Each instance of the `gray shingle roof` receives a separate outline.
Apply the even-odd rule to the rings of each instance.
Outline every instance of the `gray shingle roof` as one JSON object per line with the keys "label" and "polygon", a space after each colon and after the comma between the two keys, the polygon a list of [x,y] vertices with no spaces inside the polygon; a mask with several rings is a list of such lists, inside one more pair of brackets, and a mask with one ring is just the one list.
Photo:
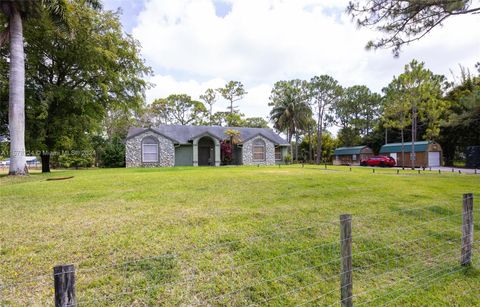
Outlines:
{"label": "gray shingle roof", "polygon": [[223,140],[229,138],[225,135],[225,131],[231,129],[240,131],[240,139],[244,142],[256,136],[261,135],[277,145],[287,145],[289,143],[269,128],[256,128],[234,127],[206,126],[167,125],[162,125],[158,127],[146,128],[137,128],[133,127],[129,129],[127,139],[131,138],[149,129],[171,139],[176,143],[183,144],[187,144],[195,138],[204,134],[208,134],[220,140]]}

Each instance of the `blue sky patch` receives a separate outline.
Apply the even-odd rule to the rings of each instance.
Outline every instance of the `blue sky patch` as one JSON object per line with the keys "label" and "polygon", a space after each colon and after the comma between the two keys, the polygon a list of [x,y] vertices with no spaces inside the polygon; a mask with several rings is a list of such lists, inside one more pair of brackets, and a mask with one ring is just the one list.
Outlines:
{"label": "blue sky patch", "polygon": [[143,0],[136,1],[126,0],[104,0],[103,3],[105,9],[115,11],[119,8],[121,8],[122,14],[120,18],[126,32],[131,33],[132,29],[137,25],[137,17],[144,8],[144,4],[145,4]]}
{"label": "blue sky patch", "polygon": [[215,9],[216,16],[223,18],[229,14],[231,12],[232,8],[232,5],[233,4],[222,1],[214,1]]}

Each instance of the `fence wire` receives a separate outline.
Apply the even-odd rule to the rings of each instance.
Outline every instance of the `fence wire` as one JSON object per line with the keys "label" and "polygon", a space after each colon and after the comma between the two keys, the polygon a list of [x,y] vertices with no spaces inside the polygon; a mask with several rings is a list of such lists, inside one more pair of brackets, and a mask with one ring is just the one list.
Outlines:
{"label": "fence wire", "polygon": [[[76,264],[77,294],[78,305],[152,305],[157,304],[180,305],[244,305],[251,306],[274,305],[335,305],[340,303],[340,274],[340,264],[342,260],[340,254],[339,221],[312,221],[310,225],[253,235],[249,237],[201,246],[187,246],[174,251],[143,258],[114,262],[96,266]],[[466,285],[464,295],[480,305],[480,298],[477,289],[469,286],[468,278],[463,278],[468,272],[468,268],[460,266],[460,253],[462,241],[462,213],[460,207],[446,203],[425,207],[409,208],[369,215],[353,216],[352,222],[353,292],[352,298],[356,305],[396,304],[417,291],[422,291],[444,280],[451,278]],[[16,281],[0,280],[0,305],[53,305],[53,273],[28,276]],[[478,267],[479,244],[472,244],[474,267]],[[400,227],[391,222],[400,219],[412,222],[406,226]],[[478,223],[480,210],[473,209],[476,221],[475,232],[479,230]]]}

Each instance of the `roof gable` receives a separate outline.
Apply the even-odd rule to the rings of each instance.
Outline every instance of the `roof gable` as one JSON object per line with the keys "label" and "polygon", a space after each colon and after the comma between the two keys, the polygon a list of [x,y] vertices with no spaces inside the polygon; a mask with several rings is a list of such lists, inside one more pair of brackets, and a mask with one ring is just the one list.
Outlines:
{"label": "roof gable", "polygon": [[260,136],[273,142],[275,142],[269,138],[269,137],[265,135],[261,132],[260,132],[258,133],[257,133],[248,137],[249,138],[244,139],[243,138],[241,143],[244,143]]}
{"label": "roof gable", "polygon": [[154,128],[140,128],[130,127],[127,136],[127,140],[131,138],[135,137],[149,131],[162,136],[170,140],[175,143],[179,143],[179,141],[165,134],[158,131]]}

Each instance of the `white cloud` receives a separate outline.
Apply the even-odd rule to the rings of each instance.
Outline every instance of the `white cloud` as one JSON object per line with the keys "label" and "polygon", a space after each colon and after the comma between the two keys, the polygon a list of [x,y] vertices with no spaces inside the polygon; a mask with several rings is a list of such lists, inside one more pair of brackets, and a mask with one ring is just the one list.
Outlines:
{"label": "white cloud", "polygon": [[[399,59],[394,59],[389,50],[367,51],[363,48],[367,41],[381,34],[365,29],[358,30],[347,15],[343,13],[348,1],[344,0],[223,0],[232,4],[231,11],[222,18],[215,15],[215,0],[148,0],[138,18],[139,23],[132,32],[142,45],[144,55],[157,74],[151,81],[158,85],[148,93],[148,100],[174,93],[187,93],[196,98],[208,88],[222,86],[226,80],[237,80],[244,83],[249,93],[240,103],[241,111],[250,116],[267,116],[269,109],[267,105],[270,90],[276,80],[297,78],[308,79],[314,75],[329,74],[338,80],[342,85],[365,84],[377,92],[403,70],[403,66],[413,58],[426,62],[426,66],[436,73],[449,75],[449,69],[456,68],[459,63],[471,68],[479,60],[480,48],[480,31],[466,31],[478,27],[478,16],[461,16],[448,19],[443,28],[434,29],[427,37],[405,48]],[[227,106],[219,101],[217,108]]]}

